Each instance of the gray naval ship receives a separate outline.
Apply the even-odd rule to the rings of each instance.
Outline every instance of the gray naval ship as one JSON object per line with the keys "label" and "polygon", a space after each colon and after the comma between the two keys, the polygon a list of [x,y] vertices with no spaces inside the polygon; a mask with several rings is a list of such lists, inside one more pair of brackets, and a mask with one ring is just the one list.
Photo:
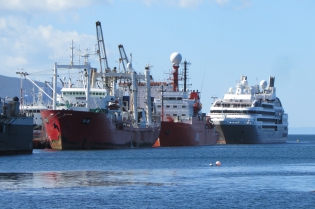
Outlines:
{"label": "gray naval ship", "polygon": [[280,100],[276,95],[276,88],[274,87],[275,77],[269,77],[269,87],[266,81],[262,80],[259,85],[251,86],[248,85],[247,76],[242,76],[241,81],[237,83],[236,88],[230,88],[227,94],[225,94],[223,99],[216,99],[210,109],[210,113],[208,114],[211,118],[217,130],[220,134],[219,143],[234,144],[251,144],[274,143],[285,143],[288,135],[288,114],[286,114]]}
{"label": "gray naval ship", "polygon": [[20,114],[19,109],[20,103],[18,97],[12,98],[0,98],[0,155],[13,154],[27,154],[33,152],[33,117],[29,117]]}

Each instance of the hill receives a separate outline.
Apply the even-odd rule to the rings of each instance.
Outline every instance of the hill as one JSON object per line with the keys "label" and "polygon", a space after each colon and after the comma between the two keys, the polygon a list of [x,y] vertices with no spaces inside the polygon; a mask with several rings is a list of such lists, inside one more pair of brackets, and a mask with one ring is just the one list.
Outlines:
{"label": "hill", "polygon": [[[22,78],[14,77],[9,77],[1,75],[0,76],[0,96],[1,98],[12,97],[16,96],[20,99],[21,79]],[[23,78],[22,83],[22,87],[24,99],[25,102],[30,103],[33,101],[33,96],[35,92],[35,95],[38,91],[38,88],[28,80]],[[35,81],[36,84],[40,87],[47,93],[51,96],[52,92],[51,89],[44,83]],[[49,99],[45,94],[43,98],[45,102],[49,100]]]}

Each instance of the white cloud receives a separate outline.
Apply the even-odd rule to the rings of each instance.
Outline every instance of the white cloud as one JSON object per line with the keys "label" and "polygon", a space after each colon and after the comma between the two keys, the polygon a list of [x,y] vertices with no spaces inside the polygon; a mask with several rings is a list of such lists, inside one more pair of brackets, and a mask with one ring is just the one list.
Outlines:
{"label": "white cloud", "polygon": [[10,56],[5,56],[5,60],[4,65],[8,67],[17,67],[22,66],[26,64],[27,64],[27,60],[23,57],[18,56],[14,57]]}
{"label": "white cloud", "polygon": [[35,11],[50,12],[56,12],[61,11],[81,8],[86,7],[93,4],[107,4],[112,2],[112,0],[8,0],[0,0],[0,10],[5,10],[30,13]]}
{"label": "white cloud", "polygon": [[227,4],[229,0],[216,0],[214,1],[220,5],[224,5]]}
{"label": "white cloud", "polygon": [[235,9],[239,10],[242,9],[243,9],[250,6],[251,4],[251,0],[241,0],[239,5],[234,7],[236,8]]}
{"label": "white cloud", "polygon": [[216,2],[218,5],[223,6],[231,7],[235,9],[241,9],[246,7],[250,5],[251,4],[251,0],[162,0],[141,0],[145,5],[150,6],[155,5],[153,4],[163,3],[174,6],[185,8],[196,8],[201,5],[208,2]]}
{"label": "white cloud", "polygon": [[215,2],[221,6],[224,6],[231,7],[236,10],[239,10],[247,7],[251,5],[251,0],[214,0]]}
{"label": "white cloud", "polygon": [[210,0],[163,0],[162,2],[158,0],[140,0],[145,3],[144,4],[148,6],[152,6],[153,4],[164,3],[169,5],[176,6],[184,8],[189,8],[193,7],[193,8],[197,7],[203,3],[204,2]]}
{"label": "white cloud", "polygon": [[47,55],[52,60],[58,61],[58,60],[62,59],[64,54],[68,49],[68,52],[66,56],[69,57],[70,53],[70,49],[69,48],[72,41],[73,40],[76,45],[80,44],[83,48],[81,49],[84,49],[88,47],[90,50],[95,50],[90,48],[95,45],[96,41],[96,37],[91,35],[83,34],[79,34],[78,32],[74,31],[62,31],[54,29],[52,26],[40,26],[34,30],[33,35],[43,43],[45,44]]}
{"label": "white cloud", "polygon": [[189,7],[196,7],[200,5],[205,1],[203,0],[176,0],[176,1],[180,7],[186,8]]}
{"label": "white cloud", "polygon": [[0,28],[1,30],[6,28],[6,20],[4,18],[0,18]]}
{"label": "white cloud", "polygon": [[[61,62],[65,63],[70,61],[70,52],[71,41],[74,41],[75,46],[81,46],[81,50],[88,48],[94,52],[94,47],[96,43],[96,36],[84,34],[80,34],[75,31],[62,31],[57,29],[50,25],[44,26],[42,25],[35,27],[28,26],[22,18],[15,17],[11,17],[7,19],[0,19],[1,34],[0,37],[0,44],[2,48],[0,51],[0,63],[4,63],[0,68],[2,75],[13,76],[17,68],[23,68],[27,70],[42,70],[46,66],[52,66],[54,62]],[[10,21],[10,25],[5,23]],[[79,56],[76,56],[75,60],[77,60]],[[76,47],[77,50],[80,47]]]}

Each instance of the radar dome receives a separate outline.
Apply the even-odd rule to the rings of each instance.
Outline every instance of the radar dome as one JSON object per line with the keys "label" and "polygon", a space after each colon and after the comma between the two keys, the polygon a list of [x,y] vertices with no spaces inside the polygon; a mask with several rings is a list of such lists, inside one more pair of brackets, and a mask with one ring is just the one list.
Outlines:
{"label": "radar dome", "polygon": [[260,83],[261,88],[264,89],[266,88],[267,84],[268,83],[264,80],[263,79]]}
{"label": "radar dome", "polygon": [[179,64],[181,62],[182,58],[181,54],[177,52],[175,52],[171,54],[170,59],[173,64]]}

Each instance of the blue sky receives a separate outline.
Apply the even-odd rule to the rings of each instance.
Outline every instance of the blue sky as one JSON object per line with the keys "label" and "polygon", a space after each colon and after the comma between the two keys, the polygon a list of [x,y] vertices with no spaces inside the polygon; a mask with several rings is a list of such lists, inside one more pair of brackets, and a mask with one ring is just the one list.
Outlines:
{"label": "blue sky", "polygon": [[[153,67],[151,72],[156,81],[164,80],[172,65],[169,58],[172,52],[180,52],[183,58],[191,62],[189,72],[192,89],[202,91],[203,112],[208,112],[212,101],[211,96],[223,97],[230,87],[234,87],[241,75],[246,75],[250,85],[254,85],[272,76],[276,77],[275,83],[277,94],[289,116],[289,122],[291,130],[301,127],[315,127],[313,106],[314,100],[312,95],[315,65],[315,31],[314,27],[315,15],[315,1],[309,0],[296,1],[290,0],[136,0],[16,0],[8,1],[0,0],[0,74],[6,76],[17,77],[16,72],[23,68],[26,72],[31,73],[32,77],[42,81],[49,79],[54,62],[69,62],[71,40],[73,40],[76,48],[82,51],[89,48],[89,53],[93,54],[96,41],[96,33],[95,22],[101,20],[107,54],[110,67],[119,67],[117,62],[119,57],[118,44],[123,44],[127,54],[133,53],[133,66],[138,71],[143,71],[146,64],[150,63]],[[99,66],[96,56],[91,55],[90,61],[95,68]]]}

